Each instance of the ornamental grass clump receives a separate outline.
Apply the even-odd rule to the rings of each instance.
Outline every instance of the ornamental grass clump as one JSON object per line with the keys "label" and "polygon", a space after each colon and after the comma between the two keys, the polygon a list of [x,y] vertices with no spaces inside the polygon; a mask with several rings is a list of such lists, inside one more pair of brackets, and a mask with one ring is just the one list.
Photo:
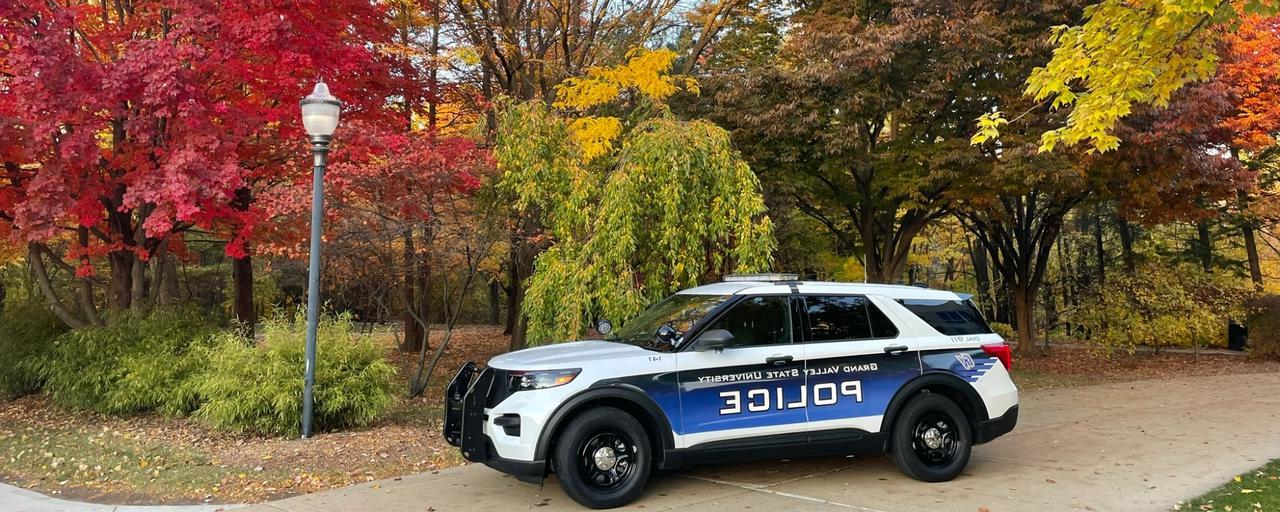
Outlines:
{"label": "ornamental grass clump", "polygon": [[[253,345],[234,335],[225,335],[210,353],[207,370],[202,373],[194,387],[204,404],[194,413],[196,418],[218,429],[298,436],[300,430],[305,352],[305,323],[299,315],[293,319],[277,318],[264,323],[261,344]],[[349,314],[321,320],[318,331],[316,378],[314,392],[316,429],[325,430],[369,425],[393,404],[396,369],[385,360],[385,348],[376,345],[370,337],[354,333]]]}
{"label": "ornamental grass clump", "polygon": [[143,317],[126,314],[107,319],[106,325],[69,331],[57,338],[52,349],[41,366],[41,373],[45,380],[45,389],[57,404],[112,414],[123,414],[158,411],[173,416],[186,415],[199,403],[189,385],[193,376],[203,370],[205,354],[218,330],[214,324],[195,311],[184,309],[155,311]]}
{"label": "ornamental grass clump", "polygon": [[33,301],[25,303],[12,304],[5,308],[0,316],[0,379],[0,400],[11,399],[38,391],[44,382],[40,370],[41,362],[54,347],[54,339],[66,331],[66,326],[46,307]]}

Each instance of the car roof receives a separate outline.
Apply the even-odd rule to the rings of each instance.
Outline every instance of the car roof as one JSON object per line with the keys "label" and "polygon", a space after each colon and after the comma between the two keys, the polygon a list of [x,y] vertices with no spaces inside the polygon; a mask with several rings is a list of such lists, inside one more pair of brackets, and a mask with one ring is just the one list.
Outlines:
{"label": "car roof", "polygon": [[713,283],[680,291],[678,294],[709,295],[779,294],[792,292],[792,286],[796,287],[798,293],[807,294],[857,294],[880,295],[895,299],[961,300],[965,298],[954,292],[912,286],[883,284],[813,281],[783,281],[779,282],[759,281],[738,281]]}

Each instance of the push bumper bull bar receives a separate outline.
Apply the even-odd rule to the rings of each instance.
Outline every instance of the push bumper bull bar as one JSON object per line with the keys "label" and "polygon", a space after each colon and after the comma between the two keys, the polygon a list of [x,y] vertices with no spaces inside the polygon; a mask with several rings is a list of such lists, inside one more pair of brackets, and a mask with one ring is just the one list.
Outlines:
{"label": "push bumper bull bar", "polygon": [[482,463],[494,469],[510,474],[523,481],[537,483],[545,477],[547,465],[544,460],[526,461],[502,458],[497,453],[490,439],[484,432],[484,425],[490,420],[485,412],[494,393],[496,373],[492,368],[480,369],[476,363],[468,362],[462,366],[446,388],[443,427],[444,438],[449,444],[459,447],[466,460]]}

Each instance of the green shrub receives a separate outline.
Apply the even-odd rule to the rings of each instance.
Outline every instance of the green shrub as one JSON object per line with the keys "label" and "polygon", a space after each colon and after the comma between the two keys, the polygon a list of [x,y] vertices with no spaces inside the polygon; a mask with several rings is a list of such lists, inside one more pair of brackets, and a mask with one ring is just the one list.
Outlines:
{"label": "green shrub", "polygon": [[40,369],[41,362],[54,346],[54,339],[66,331],[66,327],[47,307],[35,302],[8,305],[0,316],[0,388],[0,399],[9,399],[38,391],[42,384]]}
{"label": "green shrub", "polygon": [[210,341],[218,331],[198,313],[187,310],[160,310],[142,318],[125,315],[110,319],[105,327],[93,327],[71,331],[59,337],[43,369],[47,390],[56,402],[65,406],[116,414],[150,411],[160,411],[170,415],[181,415],[192,411],[198,403],[188,382],[193,374],[203,369]]}
{"label": "green shrub", "polygon": [[[205,401],[194,416],[216,428],[238,431],[252,431],[294,436],[300,432],[305,346],[304,322],[298,317],[294,321],[278,318],[264,323],[262,344],[250,347],[241,339],[228,335],[212,350],[207,370],[200,375],[196,390]],[[314,392],[316,429],[321,430],[368,425],[393,403],[395,370],[385,359],[385,349],[375,345],[369,337],[354,334],[349,315],[321,321],[318,332],[316,378]]]}
{"label": "green shrub", "polygon": [[989,322],[989,325],[995,333],[999,334],[1004,340],[1008,341],[1017,340],[1017,334],[1011,325],[1004,323],[992,321],[994,322]]}
{"label": "green shrub", "polygon": [[1280,359],[1280,295],[1269,295],[1252,300],[1248,304],[1249,315],[1246,324],[1249,330],[1248,341],[1249,356],[1259,358]]}
{"label": "green shrub", "polygon": [[1246,280],[1224,273],[1208,273],[1192,265],[1182,265],[1175,268],[1145,266],[1132,275],[1119,274],[1088,290],[1079,304],[1066,310],[1067,320],[1088,330],[1090,344],[1101,351],[1110,352],[1119,350],[1133,353],[1138,346],[1199,348],[1208,345],[1225,345],[1228,320],[1242,318],[1245,310],[1244,304],[1252,295],[1252,288]]}

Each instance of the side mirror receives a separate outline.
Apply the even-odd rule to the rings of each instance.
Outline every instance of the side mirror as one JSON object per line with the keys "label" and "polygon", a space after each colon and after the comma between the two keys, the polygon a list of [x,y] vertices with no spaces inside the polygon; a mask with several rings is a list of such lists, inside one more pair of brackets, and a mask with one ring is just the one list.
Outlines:
{"label": "side mirror", "polygon": [[722,329],[713,329],[702,333],[699,337],[695,349],[698,351],[703,351],[720,350],[730,346],[734,343],[735,338],[730,331]]}
{"label": "side mirror", "polygon": [[601,335],[606,335],[610,334],[613,330],[613,325],[608,319],[602,319],[597,322],[596,329]]}
{"label": "side mirror", "polygon": [[671,345],[675,344],[679,336],[678,332],[672,327],[664,324],[655,331],[655,339],[662,344]]}

